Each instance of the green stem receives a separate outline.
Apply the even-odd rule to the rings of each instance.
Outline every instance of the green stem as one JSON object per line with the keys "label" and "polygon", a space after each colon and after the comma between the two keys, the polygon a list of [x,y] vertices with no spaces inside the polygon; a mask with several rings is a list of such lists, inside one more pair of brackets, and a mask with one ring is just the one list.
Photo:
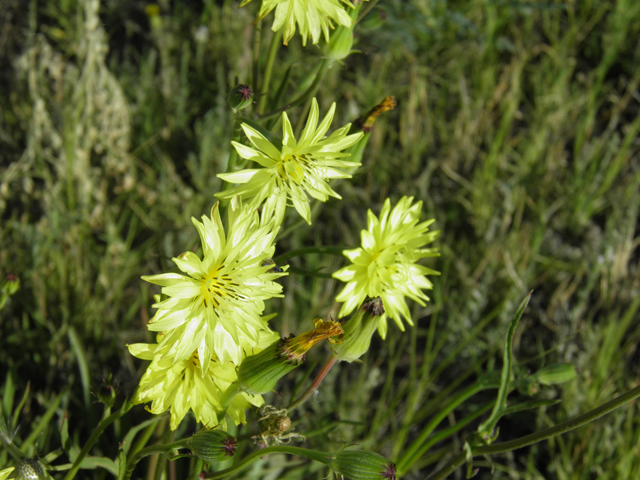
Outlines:
{"label": "green stem", "polygon": [[200,474],[203,470],[204,462],[205,461],[197,457],[192,474],[190,478],[192,480],[197,480],[200,476]]}
{"label": "green stem", "polygon": [[380,0],[373,0],[368,3],[366,7],[362,8],[360,12],[357,20],[356,23],[358,23],[376,6],[379,1]]}
{"label": "green stem", "polygon": [[267,104],[269,88],[274,64],[280,42],[282,38],[282,28],[272,35],[269,47],[267,62],[265,68],[264,78],[260,87],[258,106],[258,114],[261,115],[264,111]]}
{"label": "green stem", "polygon": [[321,370],[316,377],[313,382],[310,386],[303,394],[303,395],[293,402],[286,408],[289,410],[291,410],[297,407],[306,401],[313,393],[318,387],[321,382],[329,371],[337,361],[336,357],[332,354]]}
{"label": "green stem", "polygon": [[[262,19],[256,21],[255,25],[254,36],[253,51],[252,74],[252,87],[257,91],[259,83],[259,65],[260,53],[261,35]],[[256,107],[254,104],[254,113]]]}
{"label": "green stem", "polygon": [[[243,122],[240,116],[236,116],[234,123],[232,134],[232,141],[240,142],[242,129],[241,126]],[[238,158],[238,154],[236,150],[232,144],[231,148],[228,162],[226,171],[229,173],[235,170]],[[224,181],[222,183],[222,191],[224,191],[230,187],[232,183]]]}
{"label": "green stem", "polygon": [[73,479],[80,468],[82,462],[99,437],[108,426],[123,415],[129,410],[130,406],[128,404],[122,406],[118,411],[112,414],[108,415],[109,409],[105,410],[105,414],[100,422],[78,455],[64,479],[65,480],[69,480]]}
{"label": "green stem", "polygon": [[331,456],[323,452],[296,447],[288,446],[272,446],[254,452],[237,464],[222,471],[206,474],[202,477],[208,479],[220,479],[239,472],[264,456],[271,454],[275,454],[279,453],[296,455],[328,465],[330,464]]}
{"label": "green stem", "polygon": [[[640,396],[640,385],[608,402],[574,419],[562,423],[553,427],[510,441],[475,448],[472,452],[474,456],[502,453],[510,451],[540,442],[575,429],[592,422],[598,418],[605,415]],[[467,457],[467,452],[465,451],[459,454],[448,462],[442,469],[430,476],[427,480],[442,480],[452,473],[462,465],[463,465]]]}
{"label": "green stem", "polygon": [[129,480],[137,463],[144,457],[155,454],[165,454],[173,450],[180,448],[189,448],[190,437],[179,441],[167,444],[154,445],[144,448],[136,453],[127,461],[124,479]]}
{"label": "green stem", "polygon": [[520,305],[508,327],[503,355],[503,368],[501,374],[501,382],[496,403],[489,418],[479,426],[478,432],[481,436],[492,437],[496,426],[502,415],[507,403],[507,399],[510,389],[509,387],[511,375],[511,369],[513,361],[513,355],[512,351],[513,339],[521,317],[530,299],[533,292],[530,292]]}
{"label": "green stem", "polygon": [[286,253],[273,258],[273,259],[276,264],[280,264],[293,257],[305,255],[315,253],[327,254],[339,256],[343,256],[343,251],[348,247],[325,247],[320,246],[316,247],[308,247],[296,249],[290,251]]}

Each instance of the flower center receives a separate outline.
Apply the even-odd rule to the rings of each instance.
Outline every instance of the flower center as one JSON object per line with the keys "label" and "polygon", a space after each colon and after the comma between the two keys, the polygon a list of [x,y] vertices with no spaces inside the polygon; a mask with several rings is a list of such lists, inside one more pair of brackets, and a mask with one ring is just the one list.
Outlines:
{"label": "flower center", "polygon": [[205,306],[212,306],[216,309],[220,304],[220,300],[226,297],[236,299],[243,298],[243,296],[237,293],[236,289],[239,285],[229,274],[221,272],[225,266],[221,266],[217,268],[204,280],[202,288],[202,295]]}
{"label": "flower center", "polygon": [[277,172],[282,181],[286,183],[291,181],[298,185],[300,185],[305,182],[306,172],[310,167],[310,161],[307,155],[295,155],[290,147],[285,146],[282,151],[281,160],[277,166]]}

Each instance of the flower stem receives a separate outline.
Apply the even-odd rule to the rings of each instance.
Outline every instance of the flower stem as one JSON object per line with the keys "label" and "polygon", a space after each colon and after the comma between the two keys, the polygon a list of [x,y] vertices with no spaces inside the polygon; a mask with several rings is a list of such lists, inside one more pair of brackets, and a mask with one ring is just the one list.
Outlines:
{"label": "flower stem", "polygon": [[[498,443],[492,445],[476,447],[472,449],[473,456],[487,455],[507,452],[513,450],[546,440],[585,425],[635,399],[640,397],[640,385],[606,403],[576,418],[532,434],[510,441]],[[426,479],[429,480],[441,480],[445,478],[450,474],[463,465],[467,457],[467,452],[463,451],[448,462],[443,468]]]}
{"label": "flower stem", "polygon": [[262,19],[256,21],[255,26],[254,35],[253,52],[252,75],[252,87],[256,89],[258,88],[259,80],[259,65],[260,53],[261,37]]}
{"label": "flower stem", "polygon": [[173,450],[180,448],[188,448],[190,439],[188,438],[179,441],[167,444],[153,445],[142,449],[136,453],[129,459],[127,461],[124,479],[126,480],[130,479],[133,471],[138,462],[144,457],[155,454],[165,454]]}
{"label": "flower stem", "polygon": [[316,377],[311,385],[303,394],[303,395],[293,402],[286,408],[289,410],[294,409],[306,401],[313,393],[317,388],[326,375],[333,366],[337,361],[336,357],[332,354],[321,370]]}
{"label": "flower stem", "polygon": [[273,33],[270,43],[266,65],[265,67],[264,78],[260,87],[258,105],[258,114],[260,115],[264,112],[268,99],[269,87],[273,69],[273,67],[282,36],[282,29],[281,29]]}
{"label": "flower stem", "polygon": [[274,446],[255,451],[237,464],[227,469],[212,473],[206,474],[202,477],[208,479],[220,479],[239,472],[247,467],[262,457],[267,455],[280,453],[296,455],[316,461],[328,465],[330,461],[331,457],[327,454],[323,452],[296,447],[288,446]]}

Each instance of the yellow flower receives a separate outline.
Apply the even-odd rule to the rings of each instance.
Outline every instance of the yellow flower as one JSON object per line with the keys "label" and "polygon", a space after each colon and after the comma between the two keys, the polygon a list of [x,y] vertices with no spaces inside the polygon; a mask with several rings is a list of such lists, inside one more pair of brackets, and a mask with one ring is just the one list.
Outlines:
{"label": "yellow flower", "polygon": [[328,186],[327,180],[335,178],[351,178],[337,169],[355,167],[361,164],[340,159],[350,155],[342,151],[357,143],[363,133],[348,135],[350,123],[334,132],[328,138],[324,137],[333,119],[335,108],[335,102],[319,126],[319,110],[317,101],[313,99],[310,114],[300,139],[296,140],[286,112],[282,114],[283,138],[282,147],[280,151],[256,130],[246,124],[242,124],[243,130],[255,148],[248,147],[236,142],[231,142],[242,158],[256,162],[265,168],[244,170],[217,176],[228,182],[242,184],[215,195],[223,200],[238,195],[246,199],[251,199],[251,207],[256,208],[266,200],[264,209],[267,215],[274,214],[277,223],[281,222],[289,198],[300,215],[310,224],[311,219],[308,195],[326,203],[329,196],[342,198]]}
{"label": "yellow flower", "polygon": [[419,223],[422,201],[412,205],[413,197],[403,197],[392,210],[388,198],[384,203],[379,220],[369,209],[368,214],[368,229],[361,232],[362,247],[352,250],[345,250],[344,255],[353,263],[332,274],[334,278],[348,283],[335,299],[340,302],[344,302],[339,313],[340,318],[345,316],[361,305],[366,298],[380,296],[383,302],[385,312],[379,319],[378,330],[382,338],[386,338],[387,326],[387,316],[393,319],[403,332],[404,328],[401,317],[404,317],[409,324],[413,325],[405,297],[409,297],[424,306],[429,299],[421,290],[431,289],[433,285],[425,275],[439,275],[439,273],[416,263],[420,258],[438,256],[437,248],[421,248],[439,237],[439,231],[429,232],[428,227],[434,220]]}
{"label": "yellow flower", "polygon": [[[307,39],[311,38],[313,44],[317,44],[322,32],[326,41],[329,42],[329,30],[333,28],[332,20],[346,27],[350,27],[353,22],[344,8],[338,0],[263,0],[258,16],[261,20],[275,8],[275,19],[271,29],[275,32],[284,27],[283,42],[286,46],[295,33],[297,24],[301,33],[303,46],[306,46]],[[345,5],[352,7],[351,3],[347,0],[341,0]],[[240,4],[241,8],[252,0],[245,0]]]}
{"label": "yellow flower", "polygon": [[14,468],[15,467],[10,467],[0,471],[0,480],[4,480],[5,479],[13,472]]}
{"label": "yellow flower", "polygon": [[226,234],[221,221],[217,203],[212,207],[211,218],[203,216],[202,222],[192,219],[200,235],[204,256],[203,260],[192,252],[185,252],[173,260],[181,271],[187,274],[171,273],[141,277],[146,281],[163,286],[162,291],[168,298],[153,305],[158,309],[148,326],[149,330],[166,332],[158,347],[160,353],[178,362],[189,359],[196,349],[202,362],[202,376],[206,373],[213,353],[223,365],[229,360],[238,365],[242,358],[242,345],[255,346],[260,332],[269,330],[265,320],[260,317],[264,309],[264,300],[281,296],[281,286],[273,281],[286,273],[274,271],[266,260],[273,256],[275,235],[277,230],[272,219],[260,218],[255,210],[245,205],[235,197],[228,207],[228,226]]}
{"label": "yellow flower", "polygon": [[[211,355],[208,370],[204,371],[197,350],[187,359],[178,361],[158,353],[158,344],[134,344],[128,346],[130,353],[137,357],[151,362],[141,380],[134,402],[137,404],[151,402],[151,406],[146,407],[152,414],[160,414],[167,410],[171,413],[170,428],[175,430],[189,410],[193,411],[196,420],[207,427],[212,428],[220,424],[226,431],[226,418],[220,418],[224,409],[221,403],[222,396],[237,379],[236,366],[231,362],[221,362],[215,355]],[[240,392],[233,397],[226,413],[236,425],[246,422],[245,409],[254,406],[260,407],[264,402],[261,396],[248,394]],[[273,332],[262,331],[255,347],[251,348],[250,353],[257,353],[279,337]]]}

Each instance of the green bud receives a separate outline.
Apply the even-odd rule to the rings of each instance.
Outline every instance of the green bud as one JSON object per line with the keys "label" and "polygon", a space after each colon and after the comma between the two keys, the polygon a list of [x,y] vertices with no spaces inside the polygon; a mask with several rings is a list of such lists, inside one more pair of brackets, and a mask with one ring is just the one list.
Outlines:
{"label": "green bud", "polygon": [[192,436],[189,442],[192,454],[208,463],[213,463],[225,460],[236,453],[237,443],[237,439],[224,431],[219,429],[215,430],[202,430]]}
{"label": "green bud", "polygon": [[357,360],[369,350],[371,339],[379,324],[378,317],[384,314],[384,308],[380,296],[365,302],[355,315],[343,325],[344,331],[343,342],[332,346],[332,349],[337,360],[340,361],[352,362]]}
{"label": "green bud", "polygon": [[37,459],[33,458],[34,459],[24,459],[16,468],[15,476],[14,478],[22,480],[38,480],[46,478],[46,474],[43,466]]}
{"label": "green bud", "polygon": [[576,377],[576,370],[572,365],[566,364],[555,364],[543,368],[535,373],[532,377],[544,385],[550,385],[563,383],[572,380]]}
{"label": "green bud", "polygon": [[227,100],[230,107],[235,110],[241,110],[251,105],[254,93],[251,88],[247,85],[243,85],[239,84],[241,85],[237,85],[231,89],[228,95]]}
{"label": "green bud", "polygon": [[369,451],[363,451],[343,450],[337,454],[330,464],[336,474],[341,476],[349,480],[379,480],[384,479],[391,480],[395,480],[396,476],[396,465],[377,453]]}
{"label": "green bud", "polygon": [[528,396],[532,396],[538,393],[540,389],[540,385],[538,381],[534,379],[526,378],[517,382],[517,388],[519,392],[523,395]]}
{"label": "green bud", "polygon": [[16,293],[20,286],[20,281],[18,277],[14,274],[10,274],[6,276],[6,281],[2,288],[8,295],[12,295]]}
{"label": "green bud", "polygon": [[158,4],[150,3],[145,8],[145,12],[148,17],[152,31],[159,31],[163,28],[163,24],[160,8]]}

